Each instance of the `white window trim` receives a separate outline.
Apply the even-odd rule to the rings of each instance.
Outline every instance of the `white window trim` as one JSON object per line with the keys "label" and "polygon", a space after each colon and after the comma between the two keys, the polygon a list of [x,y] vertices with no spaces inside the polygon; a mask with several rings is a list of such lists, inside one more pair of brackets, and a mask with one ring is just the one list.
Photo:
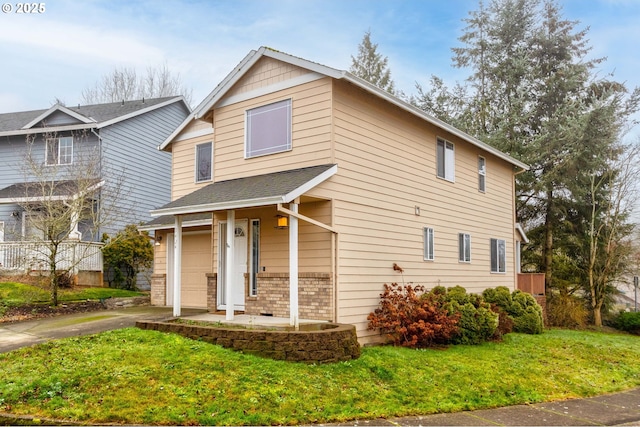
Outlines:
{"label": "white window trim", "polygon": [[434,261],[435,257],[435,235],[433,227],[423,227],[423,261]]}
{"label": "white window trim", "polygon": [[[455,144],[441,137],[437,137],[436,144],[436,176],[441,179],[451,182],[455,182]],[[438,147],[441,142],[444,148],[443,154],[444,156],[444,170],[443,176],[439,176],[438,165],[439,161],[438,156]],[[450,155],[447,155],[447,152],[450,152]]]}
{"label": "white window trim", "polygon": [[[486,171],[487,167],[486,158],[482,156],[478,156],[478,189],[481,193],[485,193],[486,191],[486,175],[487,177]],[[483,168],[480,167],[480,163],[481,159],[483,164]],[[481,183],[482,181],[483,185],[481,186],[480,182]],[[481,178],[483,177],[484,179]]]}
{"label": "white window trim", "polygon": [[[201,142],[203,143],[196,144],[195,149],[195,159],[194,182],[199,184],[200,183],[209,182],[213,181],[213,173],[214,175],[213,166],[213,156],[214,158],[213,141]],[[198,180],[199,159],[198,154],[198,147],[208,144],[211,145],[211,160],[210,158],[211,163],[210,174],[212,175],[208,179]]]}
{"label": "white window trim", "polygon": [[[291,151],[293,144],[292,126],[293,106],[292,98],[289,98],[258,106],[245,111],[244,158],[249,159],[254,158]],[[265,153],[251,154],[249,152],[250,128],[249,126],[250,112],[260,108],[281,104],[288,103],[289,112],[287,125],[288,139],[287,144],[277,151]]]}
{"label": "white window trim", "polygon": [[[260,219],[251,219],[249,222],[249,239],[248,243],[249,257],[248,261],[249,267],[249,291],[248,296],[252,297],[256,297],[258,292],[257,285],[257,277],[256,280],[255,289],[253,285],[253,280],[257,275],[260,271],[260,238],[261,240],[260,232],[261,226]],[[257,239],[258,247],[257,256],[256,258],[253,251],[254,239],[255,237],[253,232],[254,224],[258,223],[259,232]]]}
{"label": "white window trim", "polygon": [[[490,238],[490,272],[493,274],[506,274],[506,262],[507,258],[506,249],[507,248],[506,244],[506,240],[504,239]],[[504,260],[503,258],[504,271],[500,271],[500,261],[499,246],[499,242],[502,242],[504,247]],[[496,270],[493,269],[493,260],[491,254],[493,247],[494,240],[496,245],[495,249],[497,265],[498,269]]]}
{"label": "white window trim", "polygon": [[0,221],[0,242],[4,242],[5,240],[5,223],[4,221]]}
{"label": "white window trim", "polygon": [[[65,137],[51,138],[45,139],[45,165],[48,166],[69,165],[73,164],[74,145],[73,136]],[[71,146],[70,161],[67,163],[61,163],[61,145],[60,141],[63,139],[71,139]],[[50,154],[49,145],[50,141],[57,141],[57,155],[56,162],[49,163],[49,152]]]}
{"label": "white window trim", "polygon": [[[458,233],[458,261],[461,263],[471,263],[471,235],[468,233]],[[461,260],[461,252],[465,258]],[[467,251],[468,253],[468,259],[466,259]],[[461,245],[462,242],[462,247]]]}

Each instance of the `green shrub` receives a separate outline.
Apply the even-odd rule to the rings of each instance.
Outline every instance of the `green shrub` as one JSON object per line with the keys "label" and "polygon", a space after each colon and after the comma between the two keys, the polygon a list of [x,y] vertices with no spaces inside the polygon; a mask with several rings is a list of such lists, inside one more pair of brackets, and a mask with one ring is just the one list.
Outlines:
{"label": "green shrub", "polygon": [[443,298],[437,294],[425,294],[423,286],[400,285],[394,283],[390,285],[384,284],[384,291],[381,295],[380,307],[368,315],[368,329],[379,329],[381,333],[385,333],[395,344],[413,348],[429,347],[435,345],[447,344],[458,331],[458,314],[451,314],[444,306]]}
{"label": "green shrub", "polygon": [[550,326],[554,326],[566,328],[584,328],[587,324],[589,311],[585,305],[584,299],[568,294],[563,294],[553,293],[548,296],[546,305],[547,315],[547,321]]}
{"label": "green shrub", "polygon": [[492,310],[490,305],[484,301],[481,295],[467,293],[465,288],[458,286],[448,289],[444,296],[449,312],[453,314],[459,313],[460,317],[458,323],[459,333],[451,339],[454,344],[478,344],[490,340],[495,336],[499,321],[499,317],[497,313]]}
{"label": "green shrub", "polygon": [[616,318],[614,322],[614,327],[617,329],[635,334],[640,336],[640,312],[621,312]]}
{"label": "green shrub", "polygon": [[492,289],[486,289],[483,293],[484,300],[489,303],[494,304],[510,316],[513,321],[513,331],[518,332],[532,334],[538,334],[543,332],[544,325],[542,309],[533,296],[527,293],[517,290],[510,292],[508,288],[502,286]]}

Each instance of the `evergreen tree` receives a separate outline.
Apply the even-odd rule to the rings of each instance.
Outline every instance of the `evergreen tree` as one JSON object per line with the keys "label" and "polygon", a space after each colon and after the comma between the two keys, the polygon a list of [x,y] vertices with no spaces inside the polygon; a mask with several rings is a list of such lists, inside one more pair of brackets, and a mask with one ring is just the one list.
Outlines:
{"label": "evergreen tree", "polygon": [[352,74],[369,82],[381,89],[395,95],[396,93],[393,80],[391,78],[391,73],[388,67],[388,58],[383,56],[377,52],[378,44],[372,43],[371,38],[371,32],[367,31],[364,35],[363,39],[358,48],[358,53],[357,57],[351,56],[352,64],[349,70]]}
{"label": "evergreen tree", "polygon": [[[548,289],[585,286],[588,276],[584,249],[589,236],[587,225],[595,220],[588,207],[585,189],[590,188],[592,179],[616,161],[620,151],[615,149],[625,122],[638,108],[638,90],[629,93],[623,84],[596,77],[595,68],[604,59],[588,59],[587,29],[577,29],[578,23],[564,19],[555,0],[493,0],[487,7],[481,0],[477,11],[473,11],[465,21],[467,25],[460,39],[462,46],[453,49],[455,66],[470,69],[466,91],[448,89],[437,80],[430,91],[424,91],[418,86],[419,96],[412,99],[413,103],[440,118],[453,124],[530,165],[532,170],[517,176],[517,215],[531,233],[532,249],[530,258],[545,275]],[[599,198],[606,199],[610,186],[597,186]],[[447,109],[441,107],[445,103],[455,106]],[[574,275],[580,268],[584,274]]]}

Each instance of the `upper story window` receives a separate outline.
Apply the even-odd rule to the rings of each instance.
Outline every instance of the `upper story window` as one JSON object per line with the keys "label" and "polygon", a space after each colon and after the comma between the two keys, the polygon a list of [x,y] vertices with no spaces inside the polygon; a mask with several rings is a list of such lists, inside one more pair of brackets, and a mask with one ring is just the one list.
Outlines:
{"label": "upper story window", "polygon": [[455,167],[454,144],[439,138],[437,140],[437,176],[439,177],[453,182],[455,177]]}
{"label": "upper story window", "polygon": [[478,159],[478,188],[480,192],[485,192],[486,190],[486,161],[484,157],[479,156]]}
{"label": "upper story window", "polygon": [[46,165],[67,165],[72,163],[73,155],[73,137],[63,137],[59,138],[47,139],[46,144]]}
{"label": "upper story window", "polygon": [[212,142],[205,143],[196,145],[196,182],[200,182],[209,181],[212,179],[212,159],[213,157]]}
{"label": "upper story window", "polygon": [[470,235],[465,233],[459,233],[459,262],[471,262],[471,250],[470,246],[471,242]]}
{"label": "upper story window", "polygon": [[249,158],[291,150],[292,146],[291,136],[292,120],[292,101],[289,99],[248,110],[246,114],[245,158]]}

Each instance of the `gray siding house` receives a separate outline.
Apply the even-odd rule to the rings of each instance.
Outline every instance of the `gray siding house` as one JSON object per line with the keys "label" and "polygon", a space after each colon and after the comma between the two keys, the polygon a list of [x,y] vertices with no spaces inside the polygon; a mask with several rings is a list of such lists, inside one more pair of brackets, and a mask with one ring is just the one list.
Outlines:
{"label": "gray siding house", "polygon": [[37,202],[36,198],[29,194],[29,184],[41,180],[30,168],[25,167],[28,157],[40,163],[46,172],[55,170],[51,185],[65,189],[65,180],[84,165],[85,159],[101,159],[91,165],[97,185],[105,189],[119,181],[120,195],[117,202],[123,209],[118,210],[123,213],[103,228],[89,232],[90,227],[76,224],[70,236],[82,242],[98,242],[103,233],[113,233],[131,223],[138,223],[150,220],[149,211],[170,201],[171,187],[171,154],[156,149],[191,113],[183,97],[172,97],[70,107],[57,104],[48,109],[0,114],[0,268],[11,268],[10,253],[32,240],[29,234],[29,219],[23,209],[25,198]]}

